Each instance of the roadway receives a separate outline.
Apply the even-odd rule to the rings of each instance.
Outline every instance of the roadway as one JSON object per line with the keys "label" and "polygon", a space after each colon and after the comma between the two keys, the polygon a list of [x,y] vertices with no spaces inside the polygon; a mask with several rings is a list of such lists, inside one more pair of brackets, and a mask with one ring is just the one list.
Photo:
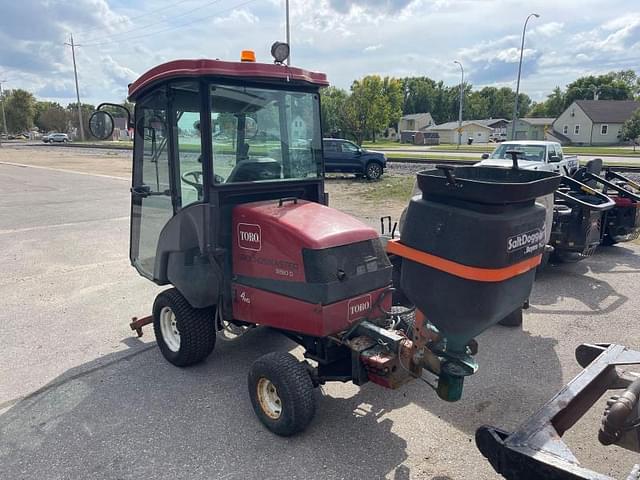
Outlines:
{"label": "roadway", "polygon": [[[640,349],[637,315],[640,305],[637,286],[640,282],[640,246],[630,244],[606,249],[587,261],[551,268],[537,280],[522,330],[496,326],[480,336],[479,372],[468,380],[462,401],[451,405],[440,400],[428,386],[416,381],[394,392],[375,386],[327,385],[318,390],[318,414],[308,430],[295,438],[278,438],[267,431],[254,416],[247,393],[246,376],[251,362],[261,355],[276,350],[300,352],[286,338],[266,329],[257,329],[233,344],[219,342],[206,363],[187,369],[174,368],[161,357],[149,328],[140,340],[129,331],[127,324],[131,316],[147,314],[159,288],[138,276],[128,263],[129,183],[124,176],[7,164],[17,160],[8,148],[0,154],[0,261],[4,272],[0,281],[2,340],[0,368],[0,477],[9,479],[78,478],[109,479],[354,479],[493,479],[498,477],[474,446],[475,428],[488,423],[510,430],[535,411],[579,370],[572,353],[581,342],[618,342]],[[619,449],[598,447],[596,436],[604,401],[566,436],[578,457],[588,466],[625,478],[637,457]]]}

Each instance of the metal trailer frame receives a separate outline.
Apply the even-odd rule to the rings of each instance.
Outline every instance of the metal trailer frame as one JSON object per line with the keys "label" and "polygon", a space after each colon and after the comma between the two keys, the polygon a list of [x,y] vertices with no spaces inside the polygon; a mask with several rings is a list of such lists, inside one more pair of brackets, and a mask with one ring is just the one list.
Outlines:
{"label": "metal trailer frame", "polygon": [[[640,365],[640,352],[615,344],[583,344],[577,348],[575,353],[578,363],[585,369],[563,388],[536,413],[528,419],[514,432],[510,433],[491,426],[482,426],[477,430],[475,438],[477,447],[498,473],[508,480],[530,480],[543,478],[549,480],[616,480],[611,477],[584,468],[561,438],[595,403],[609,389],[625,389],[638,378],[620,367],[631,365]],[[626,480],[640,479],[640,465],[635,465]]]}

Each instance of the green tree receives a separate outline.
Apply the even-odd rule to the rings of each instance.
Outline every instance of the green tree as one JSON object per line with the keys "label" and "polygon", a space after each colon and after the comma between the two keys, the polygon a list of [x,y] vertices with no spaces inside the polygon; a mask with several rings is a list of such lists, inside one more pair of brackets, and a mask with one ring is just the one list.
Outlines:
{"label": "green tree", "polygon": [[34,123],[36,98],[30,92],[20,89],[14,89],[3,94],[3,98],[7,120],[7,131],[17,133],[32,128]]}
{"label": "green tree", "polygon": [[43,132],[55,131],[62,132],[66,132],[68,127],[69,119],[68,113],[65,108],[56,102],[44,101],[37,101],[35,107],[35,112],[34,123],[39,130]]}
{"label": "green tree", "polygon": [[389,124],[389,111],[385,94],[383,81],[380,76],[374,75],[370,75],[358,80],[354,81],[351,87],[351,94],[346,104],[346,118],[349,129],[360,145],[367,135],[375,140],[375,133],[383,130]]}
{"label": "green tree", "polygon": [[621,139],[631,141],[633,145],[634,153],[637,141],[640,137],[640,109],[637,109],[632,115],[622,126],[620,134]]}
{"label": "green tree", "polygon": [[[88,138],[94,138],[89,131],[88,125],[89,119],[91,115],[95,110],[94,105],[82,103],[81,106],[81,110],[85,135]],[[71,126],[79,135],[79,128],[78,117],[77,102],[73,102],[68,104],[66,108]]]}
{"label": "green tree", "polygon": [[345,130],[344,108],[348,97],[348,93],[341,89],[334,87],[330,87],[321,90],[321,103],[322,129],[324,135],[339,135]]}
{"label": "green tree", "polygon": [[383,80],[383,95],[385,96],[387,121],[386,122],[386,127],[392,126],[396,126],[402,114],[403,103],[404,101],[403,84],[402,80],[391,77],[385,77]]}
{"label": "green tree", "polygon": [[596,97],[601,100],[624,100],[633,98],[632,76],[629,71],[625,72],[610,72],[606,74],[598,76],[591,75],[578,78],[567,86],[564,102],[564,110],[576,100],[589,99]]}

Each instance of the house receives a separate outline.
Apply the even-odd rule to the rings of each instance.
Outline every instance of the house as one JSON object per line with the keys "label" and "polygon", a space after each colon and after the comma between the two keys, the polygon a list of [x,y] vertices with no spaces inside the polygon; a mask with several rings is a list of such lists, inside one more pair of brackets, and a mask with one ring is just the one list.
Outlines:
{"label": "house", "polygon": [[501,118],[495,119],[486,119],[474,120],[475,122],[480,123],[489,127],[493,129],[491,136],[491,138],[506,138],[508,127],[511,122],[505,119]]}
{"label": "house", "polygon": [[435,124],[430,113],[418,113],[414,114],[410,114],[402,116],[399,121],[397,131],[399,134],[402,142],[410,141],[411,136],[403,135],[403,132],[410,132],[423,131],[427,128]]}
{"label": "house", "polygon": [[127,118],[118,117],[113,118],[114,122],[114,130],[112,134],[112,140],[116,141],[119,140],[132,140],[129,134],[128,123]]}
{"label": "house", "polygon": [[[554,118],[542,117],[539,118],[535,117],[528,117],[524,118],[520,118],[516,120],[515,131],[515,140],[545,140],[548,133],[552,130],[552,126],[555,120]],[[512,137],[510,128],[508,132],[508,138]]]}
{"label": "house", "polygon": [[554,131],[562,135],[566,139],[564,143],[570,143],[580,145],[608,145],[620,143],[619,134],[623,123],[630,118],[633,112],[640,107],[640,102],[629,100],[576,100],[556,119],[553,125]]}
{"label": "house", "polygon": [[291,126],[291,139],[307,139],[307,128],[306,123],[300,116],[296,116],[293,120]]}
{"label": "house", "polygon": [[[484,143],[488,142],[493,131],[493,128],[474,120],[462,121],[462,135],[461,139],[462,143],[467,143],[470,138],[473,142]],[[456,121],[428,127],[425,132],[437,132],[439,135],[440,143],[446,143],[457,144],[458,140],[458,122]]]}

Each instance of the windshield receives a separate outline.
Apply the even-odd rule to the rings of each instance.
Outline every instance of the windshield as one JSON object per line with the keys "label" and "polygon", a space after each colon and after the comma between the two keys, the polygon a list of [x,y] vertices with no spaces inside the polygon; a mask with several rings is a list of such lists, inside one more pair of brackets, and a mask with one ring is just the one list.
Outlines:
{"label": "windshield", "polygon": [[228,183],[289,180],[312,178],[318,178],[321,174],[321,139],[318,94],[312,93],[220,85],[212,85],[210,91],[214,178],[215,183]]}
{"label": "windshield", "polygon": [[490,156],[491,159],[511,159],[511,155],[505,152],[514,150],[519,152],[517,158],[530,161],[544,161],[546,148],[544,145],[528,144],[524,144],[502,143]]}

